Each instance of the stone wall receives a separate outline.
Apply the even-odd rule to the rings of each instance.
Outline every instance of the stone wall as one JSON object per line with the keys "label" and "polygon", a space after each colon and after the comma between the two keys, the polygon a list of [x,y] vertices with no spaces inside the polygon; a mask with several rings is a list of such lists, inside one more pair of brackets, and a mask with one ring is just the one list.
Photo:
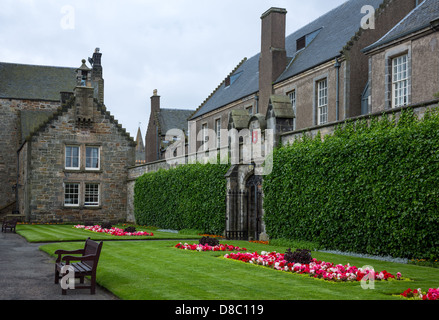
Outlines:
{"label": "stone wall", "polygon": [[328,115],[328,122],[333,122],[337,120],[337,100],[338,102],[338,119],[345,119],[345,96],[343,88],[345,81],[345,72],[346,62],[341,62],[337,77],[337,69],[335,66],[335,60],[319,66],[302,74],[296,76],[274,86],[275,95],[286,95],[295,89],[296,95],[296,129],[298,130],[317,125],[318,121],[317,89],[317,82],[326,79],[327,81]]}
{"label": "stone wall", "polygon": [[12,187],[16,184],[17,178],[17,151],[20,146],[22,138],[20,134],[21,131],[20,110],[36,110],[55,111],[60,105],[59,101],[26,100],[10,99],[0,99],[0,118],[2,122],[0,132],[0,182],[0,207],[6,206],[15,200],[15,193]]}
{"label": "stone wall", "polygon": [[[331,134],[334,132],[337,126],[345,124],[346,120],[323,125],[319,126],[315,126],[291,132],[287,132],[281,135],[281,141],[282,145],[284,145],[293,143],[296,139],[300,139],[304,134],[314,137],[319,133],[321,134],[322,138],[326,135]],[[413,108],[414,111],[418,118],[422,118],[426,111],[438,107],[439,99],[432,100],[421,103],[414,105],[396,108],[388,110],[381,112],[369,113],[371,114],[351,118],[346,121],[356,121],[364,119],[368,120],[373,117],[380,117],[385,114],[391,115],[395,115],[397,120],[402,110],[409,108]]]}
{"label": "stone wall", "polygon": [[[33,222],[76,222],[91,221],[100,223],[106,221],[113,222],[126,222],[127,194],[126,187],[128,168],[134,164],[135,150],[135,143],[129,136],[114,120],[109,114],[95,103],[92,124],[77,124],[74,107],[67,108],[34,135],[20,153],[21,163],[27,161],[27,173],[23,171],[23,184],[21,193],[26,193],[27,197],[22,195],[19,199],[20,204],[25,212],[27,220]],[[75,207],[64,206],[64,183],[80,183],[80,204]],[[65,168],[65,145],[74,145],[80,147],[80,159],[81,167],[77,170],[70,170]],[[85,146],[94,146],[100,148],[100,167],[96,170],[89,170],[85,168]],[[86,183],[92,183],[99,184],[99,205],[94,207],[84,205],[84,191]]]}

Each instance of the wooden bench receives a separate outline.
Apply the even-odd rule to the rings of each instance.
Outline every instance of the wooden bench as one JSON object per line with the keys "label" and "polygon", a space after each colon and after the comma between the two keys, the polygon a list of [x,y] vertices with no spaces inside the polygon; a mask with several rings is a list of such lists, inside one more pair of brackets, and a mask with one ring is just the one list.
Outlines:
{"label": "wooden bench", "polygon": [[[99,259],[103,243],[102,241],[98,243],[88,238],[83,249],[73,250],[74,251],[58,250],[54,251],[58,256],[55,265],[55,284],[59,284],[59,279],[69,273],[62,270],[64,266],[71,266],[74,270],[74,278],[79,278],[82,285],[78,286],[75,283],[75,289],[91,289],[91,294],[95,294],[96,282],[96,272]],[[84,279],[87,275],[91,277],[91,281],[90,285],[84,285]],[[62,294],[65,295],[67,291],[66,289],[62,288]],[[82,256],[71,256],[75,254]],[[71,263],[72,261],[80,261],[78,262]]]}
{"label": "wooden bench", "polygon": [[12,233],[13,231],[15,234],[16,230],[16,225],[18,221],[18,219],[4,219],[2,225],[2,232],[6,232],[8,228],[9,229],[10,229]]}

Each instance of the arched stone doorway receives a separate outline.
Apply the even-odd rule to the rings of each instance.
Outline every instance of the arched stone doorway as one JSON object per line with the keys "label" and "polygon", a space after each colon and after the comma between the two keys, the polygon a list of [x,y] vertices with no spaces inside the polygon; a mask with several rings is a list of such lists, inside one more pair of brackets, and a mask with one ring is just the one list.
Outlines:
{"label": "arched stone doorway", "polygon": [[247,231],[249,240],[259,240],[260,234],[264,231],[263,229],[262,214],[263,216],[262,207],[262,176],[252,175],[246,182],[247,206]]}
{"label": "arched stone doorway", "polygon": [[227,201],[226,226],[225,231],[227,239],[242,240],[261,240],[261,234],[264,239],[265,231],[265,227],[263,221],[263,196],[262,185],[263,177],[259,175],[255,175],[254,165],[237,165],[232,167],[226,175],[227,182]]}

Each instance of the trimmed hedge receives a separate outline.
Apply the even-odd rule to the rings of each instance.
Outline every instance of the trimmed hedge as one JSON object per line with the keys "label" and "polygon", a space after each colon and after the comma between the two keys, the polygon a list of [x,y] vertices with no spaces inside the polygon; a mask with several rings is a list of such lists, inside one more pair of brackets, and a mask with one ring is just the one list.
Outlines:
{"label": "trimmed hedge", "polygon": [[142,225],[147,225],[178,230],[185,229],[195,229],[214,234],[222,233],[225,229],[226,193],[226,180],[224,176],[230,166],[219,164],[201,164],[200,163],[179,166],[175,168],[167,170],[162,169],[156,172],[147,173],[136,179],[134,191],[134,206],[136,222]]}
{"label": "trimmed hedge", "polygon": [[320,135],[313,139],[306,136],[290,145],[277,148],[274,153],[272,173],[265,177],[263,184],[266,229],[271,238],[297,239],[317,242],[325,248],[362,253],[412,258],[437,258],[439,254],[439,112],[428,112],[420,121],[409,108],[401,114],[399,121],[385,115],[380,119],[371,119],[370,125],[365,121],[347,123],[322,141]]}

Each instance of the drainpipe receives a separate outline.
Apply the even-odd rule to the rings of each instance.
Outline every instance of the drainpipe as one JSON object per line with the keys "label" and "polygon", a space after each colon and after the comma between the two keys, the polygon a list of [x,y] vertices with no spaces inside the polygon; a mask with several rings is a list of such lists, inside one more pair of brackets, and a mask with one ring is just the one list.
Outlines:
{"label": "drainpipe", "polygon": [[339,93],[339,85],[340,71],[340,67],[341,65],[338,59],[336,57],[334,66],[336,69],[336,121],[339,121],[339,98],[340,100]]}
{"label": "drainpipe", "polygon": [[23,142],[17,151],[17,172],[16,179],[15,192],[15,196],[16,204],[15,213],[19,213],[19,202],[18,195],[19,193],[18,188],[20,187],[19,183],[20,169],[20,153],[27,141],[26,141],[24,142]]}
{"label": "drainpipe", "polygon": [[259,113],[259,99],[258,95],[255,95],[255,108],[256,106],[255,114]]}

